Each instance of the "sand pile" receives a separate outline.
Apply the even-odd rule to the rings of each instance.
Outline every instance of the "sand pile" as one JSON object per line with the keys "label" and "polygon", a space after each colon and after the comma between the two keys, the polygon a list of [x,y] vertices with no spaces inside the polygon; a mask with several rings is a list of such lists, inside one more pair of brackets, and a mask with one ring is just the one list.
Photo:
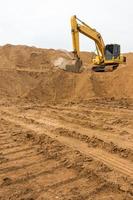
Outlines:
{"label": "sand pile", "polygon": [[122,65],[115,71],[111,73],[104,73],[104,75],[100,73],[101,74],[92,74],[92,79],[94,92],[99,96],[113,97],[118,98],[126,97],[127,98],[132,98],[133,96],[133,53],[128,53],[130,54],[126,54],[127,59],[127,63],[126,65]]}
{"label": "sand pile", "polygon": [[79,74],[64,71],[54,66],[55,61],[60,58],[70,59],[72,56],[72,54],[68,52],[63,50],[45,49],[39,49],[34,47],[6,45],[0,48],[0,97],[2,98],[6,97],[17,98],[26,99],[32,101],[53,101],[72,100],[79,99],[77,100],[87,99],[93,97],[107,97],[124,98],[122,97],[133,98],[133,54],[131,53],[127,54],[127,66],[122,66],[117,70],[113,72],[109,73],[95,73],[90,70],[91,63],[92,53],[82,52],[81,54],[86,70]]}

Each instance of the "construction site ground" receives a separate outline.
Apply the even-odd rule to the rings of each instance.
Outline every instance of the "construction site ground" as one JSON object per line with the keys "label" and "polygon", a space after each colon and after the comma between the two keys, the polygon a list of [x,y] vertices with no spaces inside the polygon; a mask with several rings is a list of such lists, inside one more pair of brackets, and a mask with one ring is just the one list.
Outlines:
{"label": "construction site ground", "polygon": [[54,66],[54,61],[61,57],[67,58],[67,54],[63,51],[47,50],[38,49],[33,47],[7,45],[0,48],[0,149],[0,200],[78,200],[133,200],[133,67],[133,57],[132,53],[127,54],[128,61],[126,66],[122,66],[116,71],[109,73],[99,73],[91,72],[91,53],[82,53],[85,68],[84,72],[77,74],[64,71]]}

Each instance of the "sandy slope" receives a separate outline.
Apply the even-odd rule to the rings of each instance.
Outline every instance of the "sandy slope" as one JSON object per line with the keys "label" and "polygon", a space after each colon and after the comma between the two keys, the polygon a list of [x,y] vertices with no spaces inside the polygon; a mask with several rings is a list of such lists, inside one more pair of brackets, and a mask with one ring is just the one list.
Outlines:
{"label": "sandy slope", "polygon": [[53,66],[53,62],[58,58],[62,57],[65,58],[70,59],[71,54],[65,51],[57,51],[50,49],[38,49],[34,47],[5,45],[5,46],[0,48],[0,67],[1,71],[0,76],[0,96],[15,97],[25,97],[31,101],[37,100],[41,102],[42,101],[54,101],[87,99],[91,97],[99,97],[132,98],[133,96],[133,54],[131,53],[127,54],[127,65],[120,66],[117,70],[111,73],[96,73],[91,71],[91,61],[92,53],[82,53],[82,57],[86,70],[80,74],[68,73]]}
{"label": "sandy slope", "polygon": [[33,47],[7,45],[0,48],[0,148],[0,200],[36,200],[51,200],[55,199],[64,200],[117,200],[128,200],[133,199],[133,99],[133,57],[132,53],[127,55],[128,61],[126,66],[122,66],[117,70],[111,73],[97,74],[90,70],[91,53],[81,53],[87,70],[80,74],[75,74],[66,72],[54,67],[51,61],[61,56],[68,58],[65,52],[60,51],[37,49]]}

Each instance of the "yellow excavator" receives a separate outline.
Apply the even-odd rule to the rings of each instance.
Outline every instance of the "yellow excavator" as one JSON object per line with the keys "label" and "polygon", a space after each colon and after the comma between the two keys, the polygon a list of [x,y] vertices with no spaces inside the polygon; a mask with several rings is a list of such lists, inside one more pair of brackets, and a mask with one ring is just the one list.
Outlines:
{"label": "yellow excavator", "polygon": [[126,63],[126,57],[122,56],[120,52],[120,45],[116,44],[109,44],[105,45],[105,44],[100,33],[95,30],[79,19],[78,19],[75,15],[71,17],[71,26],[72,38],[73,46],[74,60],[73,65],[76,72],[79,72],[82,65],[82,61],[80,57],[80,52],[79,37],[79,33],[80,33],[86,36],[91,39],[95,42],[97,54],[93,60],[92,60],[94,65],[92,68],[93,71],[99,72],[112,71],[116,69],[119,65],[119,64],[123,64]]}

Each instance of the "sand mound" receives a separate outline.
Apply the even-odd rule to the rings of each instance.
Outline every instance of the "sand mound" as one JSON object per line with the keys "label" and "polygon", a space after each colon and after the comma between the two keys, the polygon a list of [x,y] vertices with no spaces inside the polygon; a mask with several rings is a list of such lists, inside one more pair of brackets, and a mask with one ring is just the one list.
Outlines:
{"label": "sand mound", "polygon": [[96,73],[92,75],[92,79],[94,91],[98,96],[103,96],[119,98],[124,97],[128,98],[132,98],[133,96],[133,53],[128,53],[130,54],[126,54],[127,59],[127,63],[126,65],[122,65],[115,71],[111,73],[104,73],[104,75],[100,73],[101,74],[96,74]]}
{"label": "sand mound", "polygon": [[79,74],[64,71],[54,66],[54,62],[59,59],[64,59],[64,58],[69,60],[72,56],[72,54],[68,52],[63,50],[45,49],[39,49],[34,47],[6,45],[0,48],[0,94],[1,98],[7,97],[16,98],[25,98],[31,101],[51,101],[74,100],[78,100],[87,99],[93,97],[98,97],[133,98],[133,53],[127,54],[127,65],[121,67],[117,70],[113,72],[109,73],[95,73],[90,70],[91,63],[92,53],[82,52],[81,55],[84,65],[87,69],[83,72]]}

